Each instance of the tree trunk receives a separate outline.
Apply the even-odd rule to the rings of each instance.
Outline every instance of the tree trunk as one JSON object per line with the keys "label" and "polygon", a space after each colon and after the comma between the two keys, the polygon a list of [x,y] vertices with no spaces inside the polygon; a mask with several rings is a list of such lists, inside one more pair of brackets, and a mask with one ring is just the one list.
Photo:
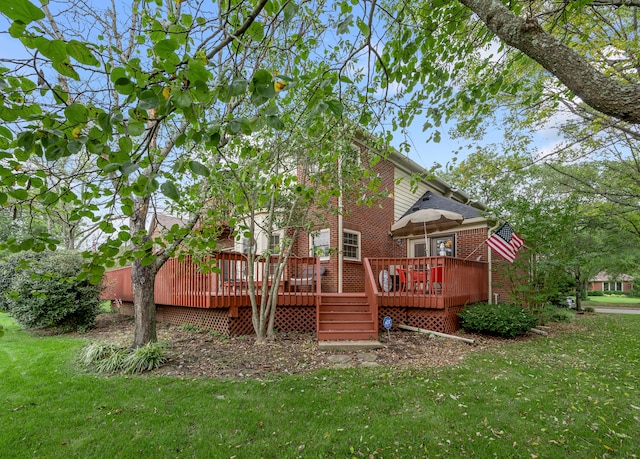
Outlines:
{"label": "tree trunk", "polygon": [[578,275],[576,281],[576,310],[577,312],[582,310],[581,302],[582,300],[582,292],[583,284],[580,278],[580,275]]}
{"label": "tree trunk", "polygon": [[135,326],[134,341],[133,346],[136,348],[143,346],[151,342],[157,342],[156,323],[156,309],[154,299],[154,286],[156,274],[156,270],[154,264],[147,266],[143,266],[137,258],[132,265],[131,276],[134,305]]}

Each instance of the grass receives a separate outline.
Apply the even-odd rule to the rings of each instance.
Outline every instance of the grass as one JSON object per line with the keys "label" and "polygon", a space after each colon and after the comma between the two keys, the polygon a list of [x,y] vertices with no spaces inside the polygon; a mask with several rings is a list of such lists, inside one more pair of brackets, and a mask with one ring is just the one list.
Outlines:
{"label": "grass", "polygon": [[589,296],[587,300],[582,302],[583,306],[602,307],[623,307],[640,308],[640,298],[633,298],[622,296],[610,295],[612,296]]}
{"label": "grass", "polygon": [[640,316],[588,315],[576,319],[583,330],[555,338],[539,337],[532,341],[516,343],[494,351],[475,353],[455,367],[420,370],[387,368],[328,370],[297,376],[278,376],[268,380],[237,380],[185,379],[151,376],[107,377],[81,372],[76,362],[85,340],[62,337],[34,337],[22,331],[4,315],[0,314],[6,333],[0,340],[0,426],[0,456],[20,458],[99,457],[125,458],[206,457],[219,458],[311,458],[514,457],[636,457],[640,427],[640,403],[638,379],[640,372]]}

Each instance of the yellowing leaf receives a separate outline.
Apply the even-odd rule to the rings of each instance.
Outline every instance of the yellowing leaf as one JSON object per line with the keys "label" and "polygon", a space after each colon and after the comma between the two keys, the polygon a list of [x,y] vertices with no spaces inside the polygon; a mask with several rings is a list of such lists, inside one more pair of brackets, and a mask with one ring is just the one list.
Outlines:
{"label": "yellowing leaf", "polygon": [[162,91],[162,95],[165,99],[165,100],[169,98],[170,94],[171,91],[169,87],[164,87]]}
{"label": "yellowing leaf", "polygon": [[72,130],[72,135],[74,139],[75,139],[79,138],[81,133],[81,128],[79,127],[77,127]]}
{"label": "yellowing leaf", "polygon": [[275,91],[280,91],[286,87],[286,83],[282,81],[277,81],[274,83],[274,87]]}

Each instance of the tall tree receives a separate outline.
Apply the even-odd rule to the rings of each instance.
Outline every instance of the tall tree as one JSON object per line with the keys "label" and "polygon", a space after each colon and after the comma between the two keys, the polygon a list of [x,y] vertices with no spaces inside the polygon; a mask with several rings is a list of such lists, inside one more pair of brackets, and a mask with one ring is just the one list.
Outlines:
{"label": "tall tree", "polygon": [[[306,72],[294,72],[297,65],[316,56],[324,29],[322,1],[300,3],[253,0],[211,5],[209,10],[197,2],[150,2],[135,0],[126,8],[113,3],[106,7],[75,1],[38,8],[26,0],[0,4],[0,12],[11,21],[9,33],[24,45],[25,58],[6,61],[0,79],[0,105],[2,156],[0,202],[22,202],[37,194],[50,206],[62,201],[73,208],[74,217],[97,221],[101,230],[112,235],[93,256],[93,269],[86,274],[98,282],[105,266],[131,261],[135,317],[134,347],[156,340],[153,290],[156,273],[206,213],[216,213],[209,204],[210,185],[217,180],[221,169],[210,166],[220,161],[222,151],[236,136],[285,129],[279,96],[300,87],[316,88],[304,102],[306,109],[316,117],[328,112],[337,117],[342,109],[341,95],[332,89],[338,82],[346,86],[358,80],[341,63],[330,62],[326,53],[321,56],[326,65]],[[153,213],[168,204],[189,214],[185,228],[172,227],[162,238],[154,241]],[[74,170],[82,170],[60,189],[48,186],[46,170],[36,164],[48,165],[63,159],[70,161]],[[54,248],[56,241],[45,234],[21,242],[7,241],[12,250]],[[197,234],[210,245],[220,230],[214,226],[202,225]],[[129,225],[115,225],[117,216],[129,217]],[[21,164],[33,159],[31,167],[23,171]],[[362,119],[373,118],[365,106]],[[164,248],[154,252],[154,242]]]}

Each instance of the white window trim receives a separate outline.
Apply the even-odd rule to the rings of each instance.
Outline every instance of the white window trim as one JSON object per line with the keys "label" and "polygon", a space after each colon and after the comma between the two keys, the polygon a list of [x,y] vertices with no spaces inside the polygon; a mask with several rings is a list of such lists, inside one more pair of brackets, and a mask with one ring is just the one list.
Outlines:
{"label": "white window trim", "polygon": [[344,259],[350,261],[361,261],[361,255],[362,237],[361,232],[353,230],[345,229],[344,228],[343,233],[353,234],[358,236],[357,254],[356,258],[346,256],[344,252],[344,248],[345,242],[343,236],[343,245],[342,250]]}
{"label": "white window trim", "polygon": [[327,233],[327,237],[328,243],[327,248],[327,252],[320,256],[320,260],[330,260],[330,255],[328,252],[331,247],[331,243],[330,228],[325,228],[320,230],[312,232],[309,236],[309,252],[310,256],[317,256],[314,250],[314,238],[322,233]]}

